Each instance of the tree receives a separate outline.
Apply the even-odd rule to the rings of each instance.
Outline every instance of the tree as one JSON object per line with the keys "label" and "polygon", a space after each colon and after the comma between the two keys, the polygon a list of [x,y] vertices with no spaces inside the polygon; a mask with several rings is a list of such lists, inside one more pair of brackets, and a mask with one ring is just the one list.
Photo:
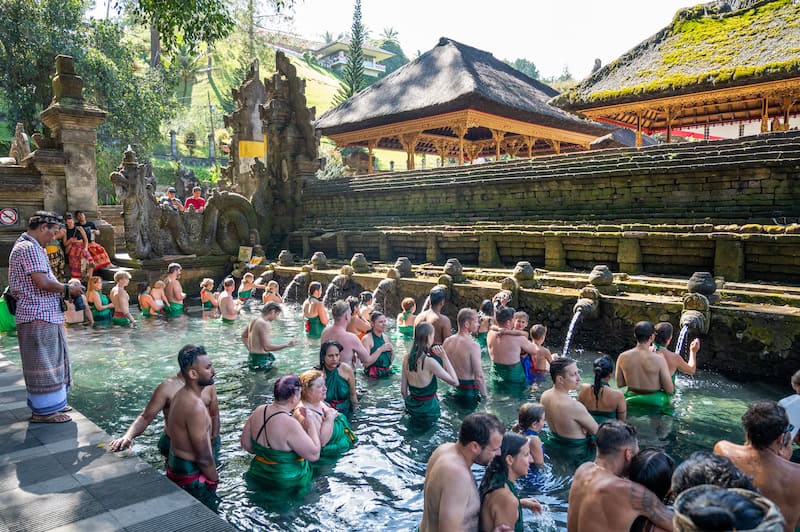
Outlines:
{"label": "tree", "polygon": [[338,105],[351,97],[366,86],[364,71],[364,57],[363,48],[366,37],[366,32],[361,20],[361,0],[355,0],[353,19],[351,30],[350,41],[347,56],[347,62],[343,70],[341,83],[338,91],[334,98],[334,103]]}
{"label": "tree", "polygon": [[335,38],[333,34],[331,32],[327,31],[322,35],[323,42],[326,44],[330,44],[330,43],[334,42]]}
{"label": "tree", "polygon": [[562,73],[558,78],[558,81],[569,81],[573,80],[573,76],[569,70],[568,65],[565,64]]}
{"label": "tree", "polygon": [[524,58],[519,58],[511,62],[505,59],[504,63],[505,62],[517,70],[525,74],[529,77],[536,80],[540,79],[540,74],[537,68],[534,63]]}
{"label": "tree", "polygon": [[398,42],[397,39],[399,35],[398,31],[397,31],[392,27],[384,27],[383,31],[381,36],[384,41]]}
{"label": "tree", "polygon": [[399,43],[394,40],[387,40],[380,44],[380,47],[395,54],[391,57],[381,62],[386,68],[385,75],[387,75],[409,62],[408,58],[404,53]]}
{"label": "tree", "polygon": [[180,103],[185,106],[190,105],[191,101],[190,88],[195,83],[197,75],[202,68],[206,66],[202,62],[207,58],[207,54],[202,55],[197,53],[195,46],[188,43],[182,43],[175,52],[175,68],[183,86],[183,91]]}

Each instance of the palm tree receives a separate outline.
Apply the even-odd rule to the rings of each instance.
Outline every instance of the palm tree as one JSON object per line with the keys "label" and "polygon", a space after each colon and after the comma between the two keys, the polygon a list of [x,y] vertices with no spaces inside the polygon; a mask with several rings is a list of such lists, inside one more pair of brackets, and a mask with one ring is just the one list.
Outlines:
{"label": "palm tree", "polygon": [[391,41],[396,42],[399,35],[399,32],[392,27],[385,27],[381,36],[385,41]]}
{"label": "palm tree", "polygon": [[329,44],[333,42],[334,42],[335,38],[333,34],[331,32],[327,31],[322,35],[322,38],[325,44]]}
{"label": "palm tree", "polygon": [[183,84],[183,92],[181,102],[184,106],[188,106],[190,102],[189,90],[192,84],[196,81],[196,77],[203,65],[204,54],[197,54],[194,45],[187,43],[182,43],[179,47],[176,53],[176,60],[178,72]]}

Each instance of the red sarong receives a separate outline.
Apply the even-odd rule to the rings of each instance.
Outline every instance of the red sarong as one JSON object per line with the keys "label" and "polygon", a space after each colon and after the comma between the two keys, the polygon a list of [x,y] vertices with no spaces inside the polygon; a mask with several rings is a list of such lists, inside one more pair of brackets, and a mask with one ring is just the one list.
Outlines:
{"label": "red sarong", "polygon": [[100,245],[95,242],[90,242],[88,246],[88,251],[91,257],[91,261],[93,264],[95,270],[105,268],[111,265],[110,259],[105,249]]}

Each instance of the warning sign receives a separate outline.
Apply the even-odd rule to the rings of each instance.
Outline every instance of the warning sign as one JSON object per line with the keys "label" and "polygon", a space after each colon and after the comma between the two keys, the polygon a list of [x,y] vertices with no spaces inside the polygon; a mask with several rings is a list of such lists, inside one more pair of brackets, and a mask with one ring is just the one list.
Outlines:
{"label": "warning sign", "polygon": [[15,209],[9,208],[0,209],[0,225],[7,226],[13,225],[17,224],[18,220],[18,213]]}

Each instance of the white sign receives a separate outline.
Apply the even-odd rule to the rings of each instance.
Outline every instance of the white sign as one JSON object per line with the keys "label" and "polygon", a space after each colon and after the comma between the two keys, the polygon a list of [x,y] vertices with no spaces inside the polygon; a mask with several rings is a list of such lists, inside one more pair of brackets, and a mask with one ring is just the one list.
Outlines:
{"label": "white sign", "polygon": [[18,213],[15,209],[9,208],[0,209],[0,225],[7,226],[13,225],[17,224],[18,218]]}

